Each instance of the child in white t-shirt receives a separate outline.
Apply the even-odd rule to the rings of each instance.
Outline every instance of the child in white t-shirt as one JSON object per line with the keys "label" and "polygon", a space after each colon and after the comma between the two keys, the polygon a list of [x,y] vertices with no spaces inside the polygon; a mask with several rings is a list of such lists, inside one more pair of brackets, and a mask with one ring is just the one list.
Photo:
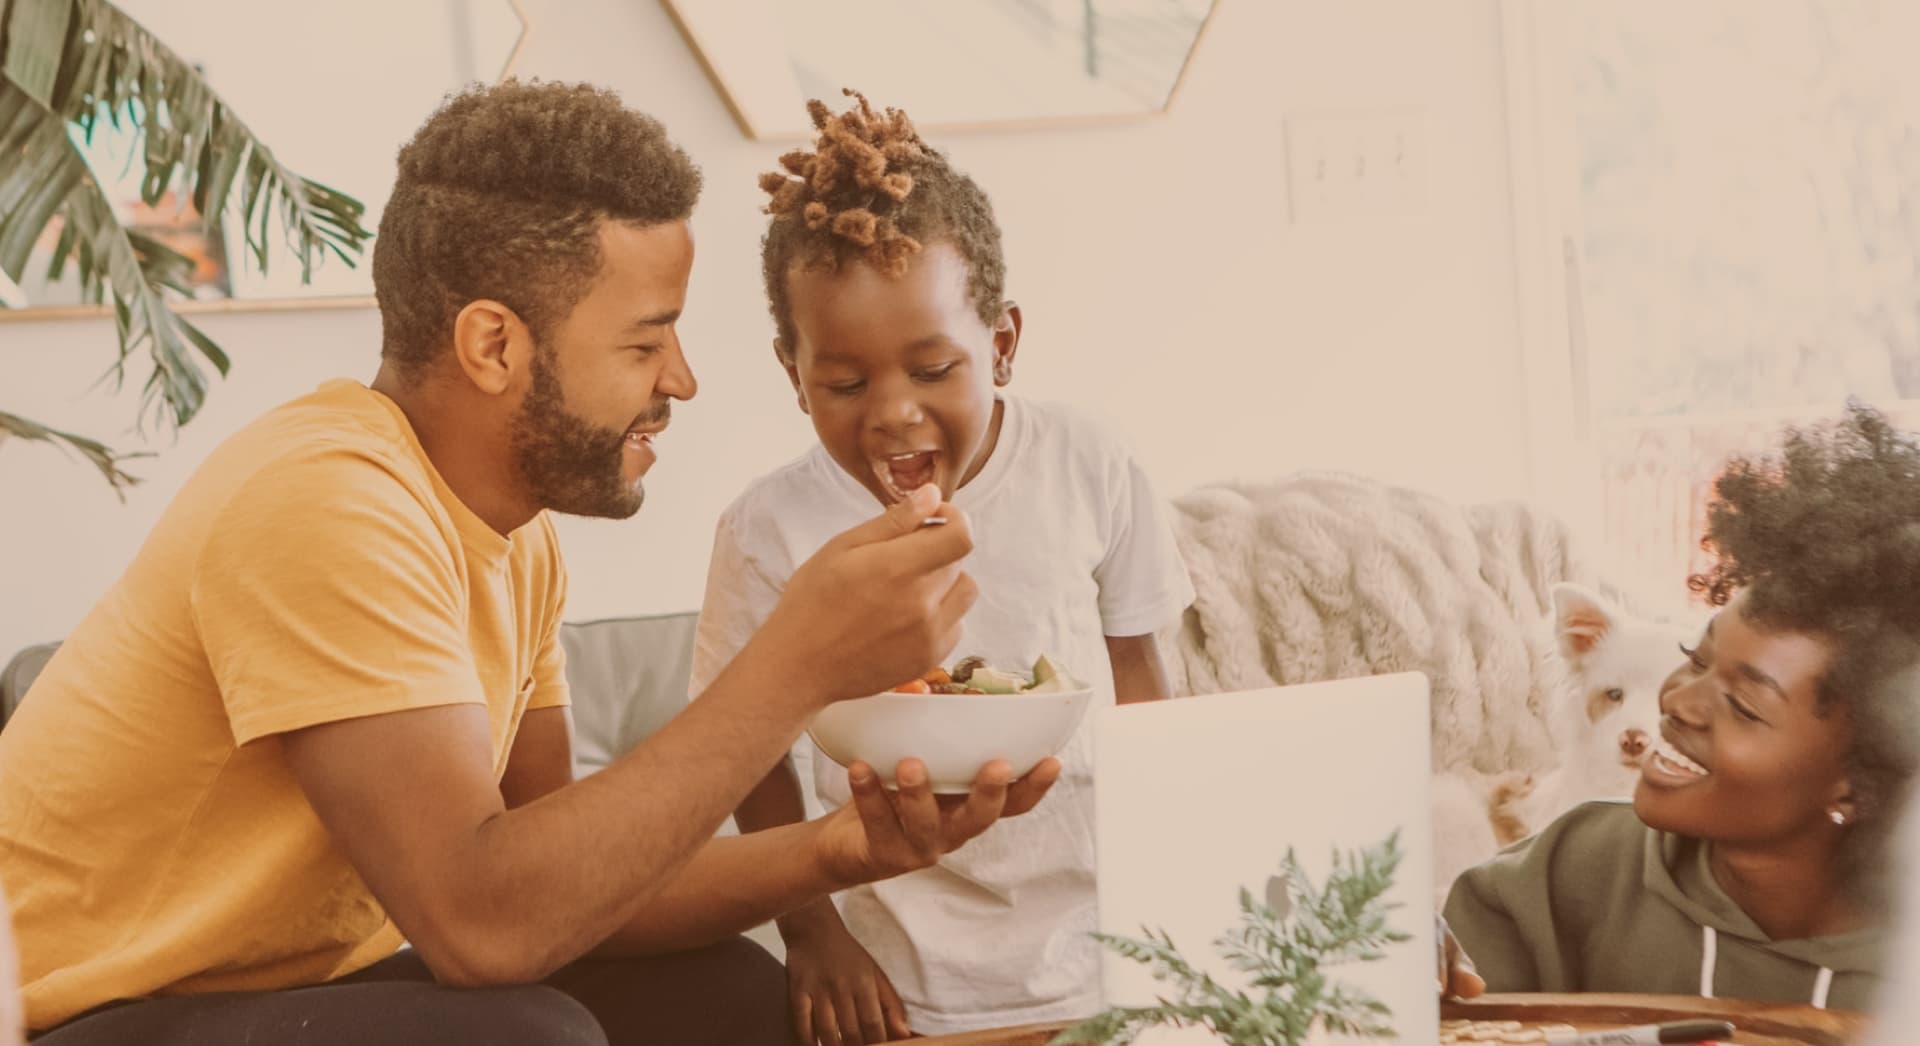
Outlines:
{"label": "child in white t-shirt", "polygon": [[[1004,261],[989,201],[976,185],[918,138],[903,113],[875,113],[862,98],[853,111],[833,116],[817,101],[810,106],[821,133],[814,151],[789,153],[761,183],[772,195],[762,263],[777,333],[775,349],[821,442],[797,460],[753,483],[720,518],[696,643],[691,692],[702,691],[766,619],[791,572],[828,538],[924,484],[935,484],[971,521],[977,547],[965,564],[980,588],[955,656],[979,654],[998,666],[1025,666],[1044,655],[1095,687],[1096,700],[1145,701],[1170,696],[1153,633],[1176,621],[1193,596],[1167,520],[1139,466],[1118,439],[1064,408],[1004,397],[1021,331],[1022,311],[1003,297]],[[1025,817],[1000,824],[929,870],[844,893],[781,918],[797,1030],[804,1041],[857,1043],[1086,1016],[1101,1006],[1095,910],[1091,759],[1085,728],[1061,754],[1065,772],[1047,800]],[[791,760],[774,769],[736,813],[743,832],[800,820],[806,792],[828,809],[849,800],[845,773],[803,739]]]}

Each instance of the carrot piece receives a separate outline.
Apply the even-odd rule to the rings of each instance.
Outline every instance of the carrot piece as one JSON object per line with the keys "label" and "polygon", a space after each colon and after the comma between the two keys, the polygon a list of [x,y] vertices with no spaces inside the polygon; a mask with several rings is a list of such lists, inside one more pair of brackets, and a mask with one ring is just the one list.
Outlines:
{"label": "carrot piece", "polygon": [[931,690],[929,683],[924,679],[915,679],[898,685],[893,688],[892,692],[901,693],[928,694]]}
{"label": "carrot piece", "polygon": [[954,681],[944,668],[936,667],[927,672],[921,677],[924,681],[933,686],[948,684]]}

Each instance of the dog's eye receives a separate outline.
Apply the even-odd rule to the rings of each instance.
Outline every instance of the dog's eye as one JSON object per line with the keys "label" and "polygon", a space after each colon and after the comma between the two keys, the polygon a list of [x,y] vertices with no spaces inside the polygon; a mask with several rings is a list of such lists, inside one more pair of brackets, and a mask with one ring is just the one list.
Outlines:
{"label": "dog's eye", "polygon": [[1621,703],[1624,699],[1624,691],[1620,688],[1610,688],[1605,691],[1605,695],[1608,700],[1615,703]]}

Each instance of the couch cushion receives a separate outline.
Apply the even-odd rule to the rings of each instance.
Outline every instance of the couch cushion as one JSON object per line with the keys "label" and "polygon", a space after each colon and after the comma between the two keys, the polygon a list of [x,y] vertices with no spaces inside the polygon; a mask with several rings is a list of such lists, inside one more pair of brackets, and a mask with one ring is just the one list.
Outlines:
{"label": "couch cushion", "polygon": [[28,647],[17,653],[0,672],[0,725],[10,718],[29,688],[51,658],[59,644],[52,642]]}
{"label": "couch cushion", "polygon": [[600,769],[650,735],[686,706],[696,616],[695,612],[639,617],[617,618],[562,625],[561,639],[567,658],[566,673],[572,698],[576,772],[582,776]]}
{"label": "couch cushion", "polygon": [[[576,771],[582,775],[600,768],[644,739],[685,706],[696,613],[689,612],[563,624],[561,640],[567,655],[566,671],[573,702]],[[0,725],[10,717],[60,644],[53,642],[27,647],[13,656],[0,671]]]}

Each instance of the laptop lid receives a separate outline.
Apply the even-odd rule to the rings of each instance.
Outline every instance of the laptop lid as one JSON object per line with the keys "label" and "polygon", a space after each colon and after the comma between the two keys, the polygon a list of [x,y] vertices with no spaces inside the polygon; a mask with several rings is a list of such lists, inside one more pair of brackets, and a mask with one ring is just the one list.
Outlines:
{"label": "laptop lid", "polygon": [[[1101,932],[1139,939],[1145,927],[1168,933],[1182,957],[1226,987],[1265,996],[1219,952],[1215,941],[1243,924],[1239,893],[1245,887],[1254,899],[1297,909],[1298,898],[1274,881],[1290,848],[1313,887],[1324,891],[1336,849],[1344,855],[1379,847],[1396,832],[1400,860],[1383,899],[1392,906],[1387,923],[1409,939],[1385,947],[1381,961],[1329,964],[1321,969],[1333,982],[1385,1003],[1400,1043],[1436,1042],[1438,1018],[1431,861],[1429,686],[1423,674],[1404,673],[1098,709],[1094,723],[1099,922]],[[1108,1005],[1150,1006],[1176,989],[1153,978],[1149,967],[1104,949],[1103,981]],[[1151,1032],[1140,1043],[1216,1043],[1205,1031]],[[1379,1041],[1315,1035],[1314,1042]]]}

